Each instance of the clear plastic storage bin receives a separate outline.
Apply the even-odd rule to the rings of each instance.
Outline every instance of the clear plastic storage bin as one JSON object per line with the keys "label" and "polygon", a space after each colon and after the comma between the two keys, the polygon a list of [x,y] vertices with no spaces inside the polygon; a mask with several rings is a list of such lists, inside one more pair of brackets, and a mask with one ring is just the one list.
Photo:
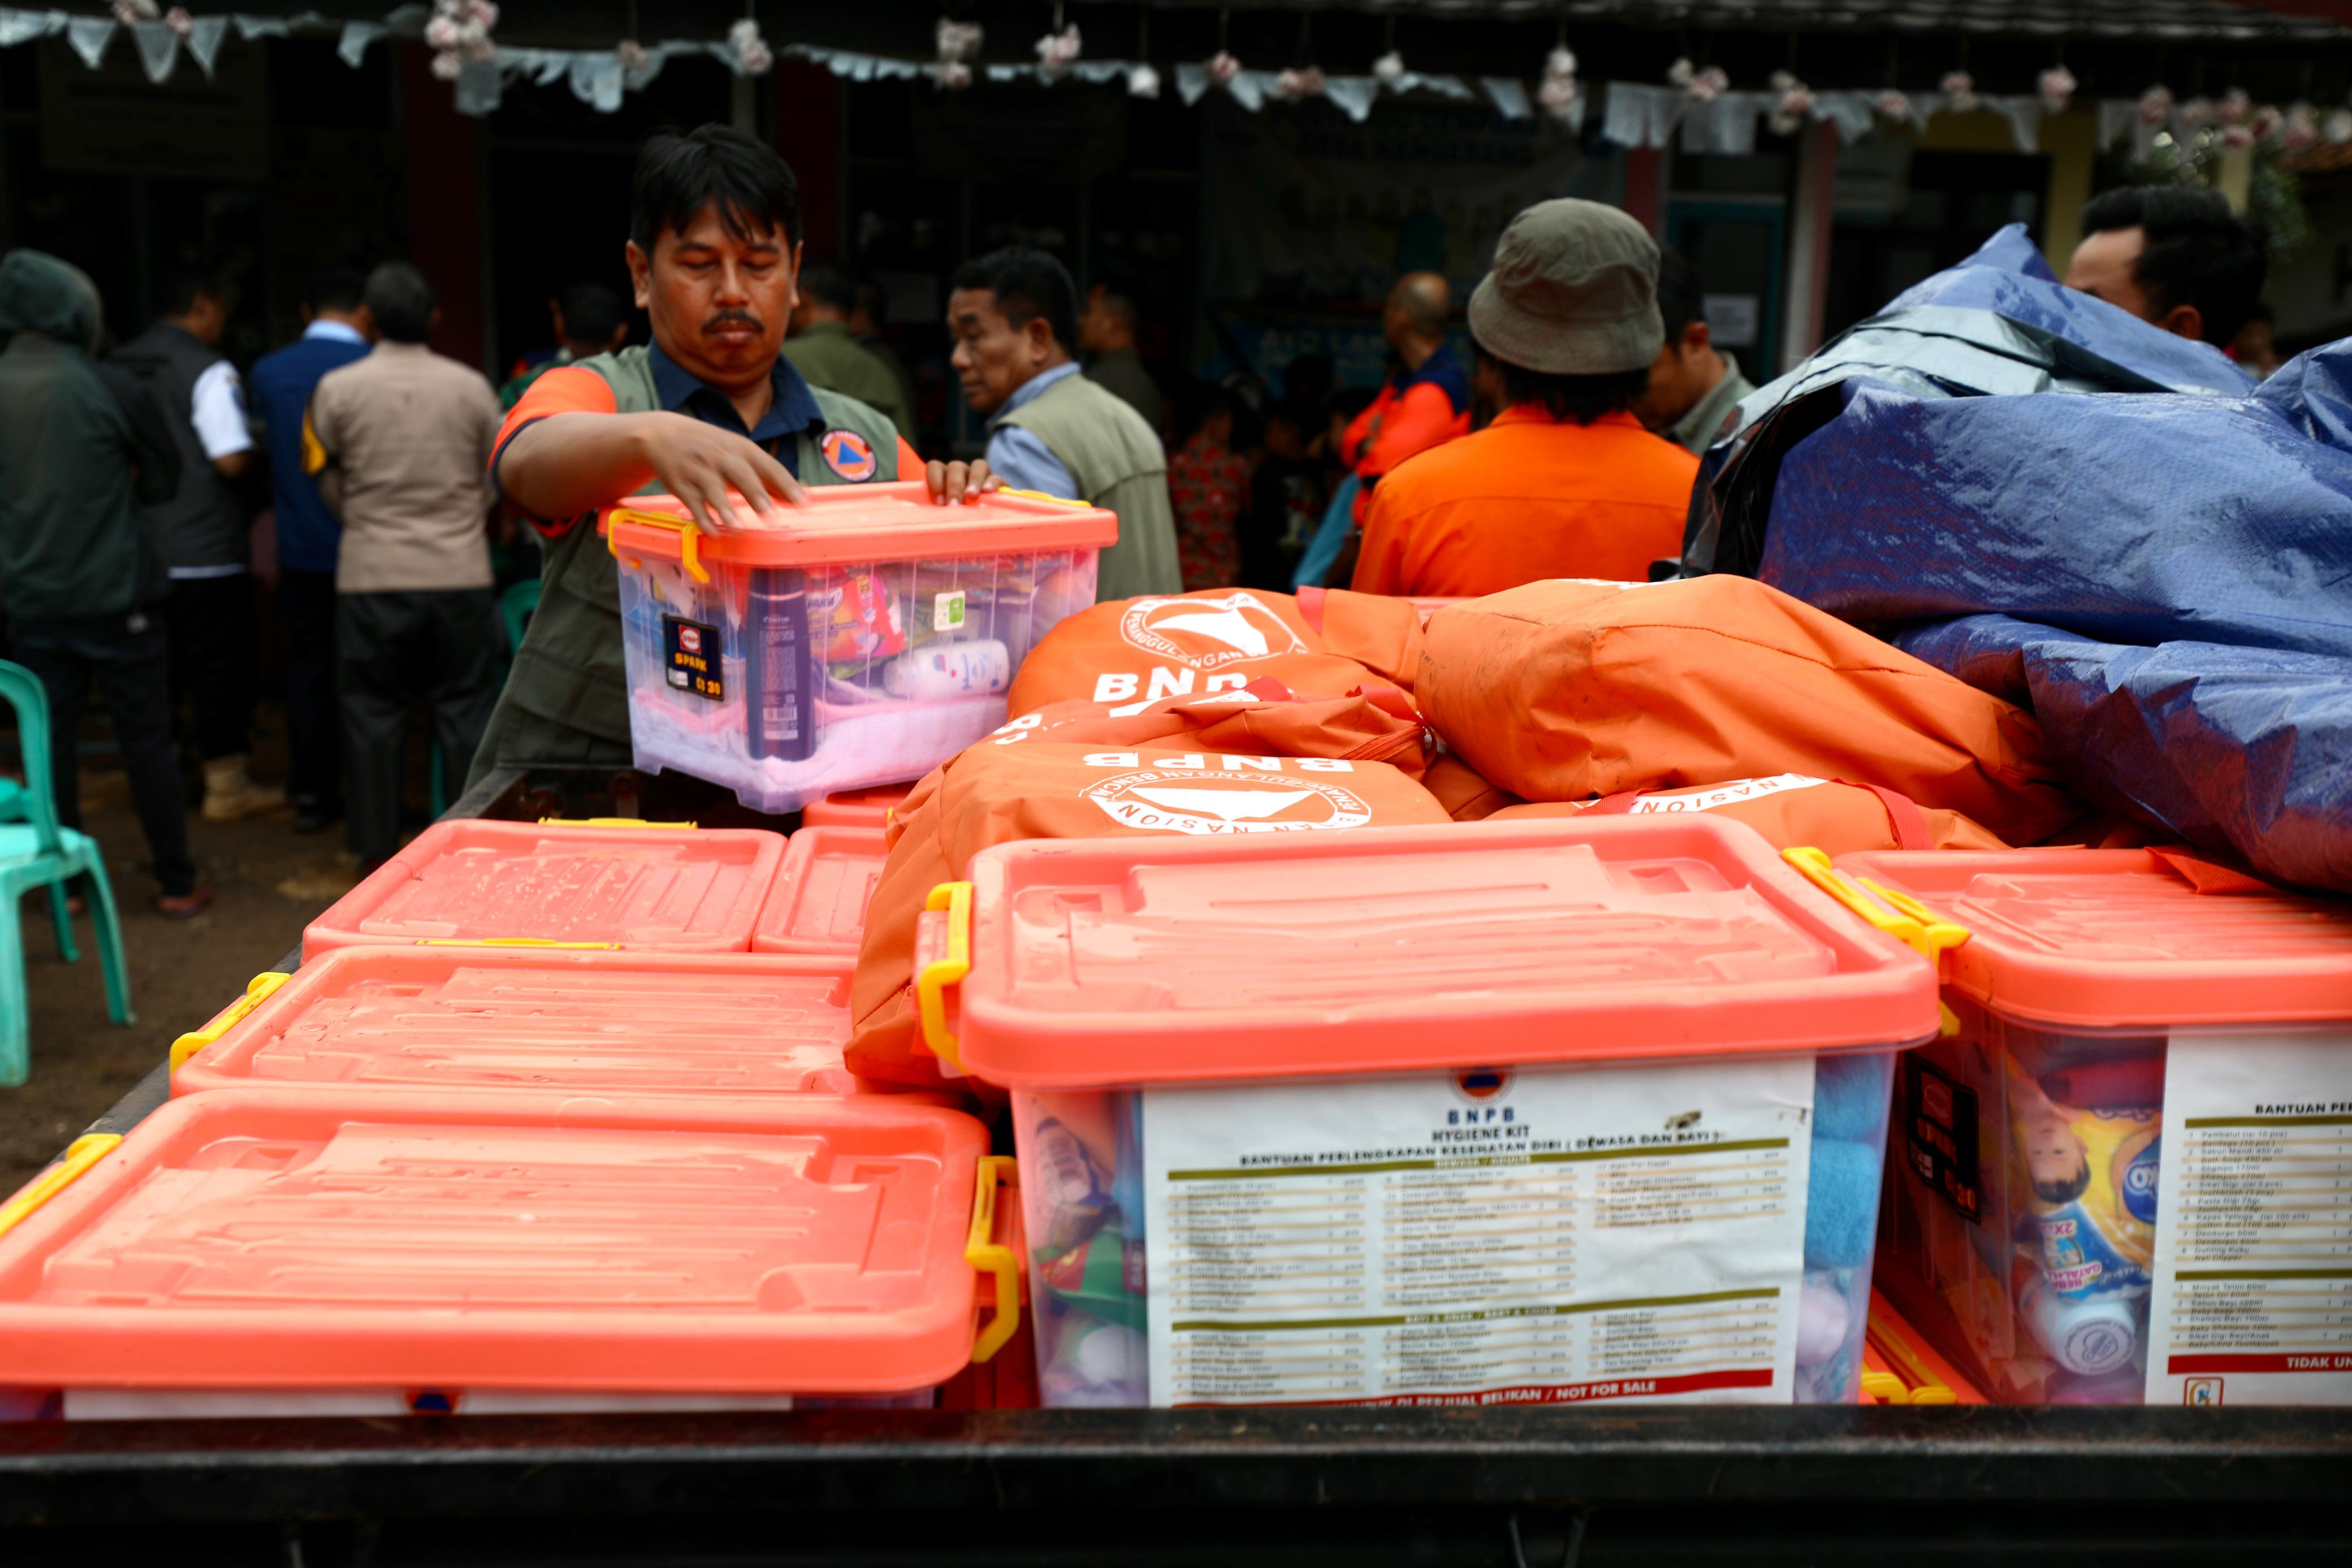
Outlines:
{"label": "clear plastic storage bin", "polygon": [[1941,957],[1958,1032],[1903,1059],[1879,1249],[1879,1285],[1908,1319],[1997,1403],[2352,1404],[2352,902],[2288,894],[2173,852],[2055,850],[1841,856],[1839,868],[1969,933]]}
{"label": "clear plastic storage bin", "polygon": [[1656,816],[1205,839],[1031,841],[992,847],[934,898],[919,946],[918,995],[932,1050],[970,1076],[1010,1088],[1023,1183],[1041,1396],[1046,1405],[1556,1404],[1602,1401],[1853,1402],[1857,1396],[1894,1057],[1937,1028],[1934,970],[1916,952],[1853,919],[1742,825]]}
{"label": "clear plastic storage bin", "polygon": [[1003,723],[1012,675],[1041,636],[1095,599],[1097,551],[1117,538],[1111,512],[1022,493],[996,492],[971,505],[933,506],[920,482],[818,488],[779,526],[704,536],[673,497],[638,497],[605,510],[599,524],[617,561],[635,767],[650,773],[672,768],[731,789],[747,808],[789,812],[829,793],[915,779]]}

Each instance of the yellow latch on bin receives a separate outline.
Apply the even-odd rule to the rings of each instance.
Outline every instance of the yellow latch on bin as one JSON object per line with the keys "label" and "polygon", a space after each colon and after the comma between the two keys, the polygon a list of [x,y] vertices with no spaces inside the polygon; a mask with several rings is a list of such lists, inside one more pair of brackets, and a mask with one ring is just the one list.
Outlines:
{"label": "yellow latch on bin", "polygon": [[169,1069],[173,1072],[190,1058],[217,1040],[252,1012],[263,1001],[292,978],[289,973],[271,971],[254,976],[245,992],[199,1030],[184,1033],[173,1041],[168,1052]]}
{"label": "yellow latch on bin", "polygon": [[971,970],[971,926],[973,884],[968,882],[950,882],[935,886],[926,899],[926,913],[945,912],[945,941],[942,954],[921,966],[917,976],[919,1011],[925,1045],[940,1060],[961,1070],[958,1038],[946,1026],[945,988],[961,983]]}
{"label": "yellow latch on bin", "polygon": [[[1896,937],[1925,957],[1942,978],[1942,954],[1967,943],[1971,932],[1906,894],[1867,879],[1851,878],[1835,869],[1824,851],[1811,847],[1794,847],[1782,851],[1782,860],[1853,913],[1878,929]],[[1940,1033],[1947,1038],[1958,1034],[1960,1026],[1955,1013],[1939,1000]]]}
{"label": "yellow latch on bin", "polygon": [[44,1171],[14,1197],[0,1207],[0,1235],[5,1235],[68,1186],[71,1184],[123,1141],[120,1134],[87,1134],[76,1140],[59,1161]]}
{"label": "yellow latch on bin", "polygon": [[698,555],[699,527],[691,519],[635,508],[620,508],[609,513],[606,521],[606,536],[609,553],[617,560],[622,559],[617,532],[619,525],[626,523],[678,532],[681,539],[679,558],[687,572],[696,582],[707,584],[711,580],[709,571],[701,563]]}
{"label": "yellow latch on bin", "polygon": [[991,1315],[977,1329],[971,1360],[979,1364],[989,1360],[1018,1332],[1020,1310],[1020,1260],[1013,1248],[997,1238],[999,1188],[1018,1191],[1017,1162],[1010,1156],[988,1155],[978,1162],[973,1213],[966,1251],[967,1261],[979,1272],[993,1276],[994,1285]]}

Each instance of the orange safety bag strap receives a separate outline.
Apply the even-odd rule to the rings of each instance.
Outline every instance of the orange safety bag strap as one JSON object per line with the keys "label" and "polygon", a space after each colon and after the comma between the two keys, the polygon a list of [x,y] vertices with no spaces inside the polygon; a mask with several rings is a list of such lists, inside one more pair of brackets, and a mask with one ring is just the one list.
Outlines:
{"label": "orange safety bag strap", "polygon": [[1879,799],[1887,811],[1896,848],[1906,851],[1937,849],[1937,844],[1920,808],[1907,796],[1894,789],[1871,784],[1858,784],[1837,779],[1833,783],[1865,789]]}

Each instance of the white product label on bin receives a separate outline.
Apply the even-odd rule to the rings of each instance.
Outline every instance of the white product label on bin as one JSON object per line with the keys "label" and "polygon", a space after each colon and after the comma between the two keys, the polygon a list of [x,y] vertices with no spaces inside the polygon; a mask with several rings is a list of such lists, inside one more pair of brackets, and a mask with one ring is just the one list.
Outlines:
{"label": "white product label on bin", "polygon": [[1403,1079],[1149,1092],[1144,1095],[1150,1385],[1158,1406],[1322,1404],[1409,1406],[1659,1401],[1789,1403],[1792,1397],[1814,1071],[1810,1057],[1630,1069],[1468,1071]]}
{"label": "white product label on bin", "polygon": [[2352,1027],[2294,1032],[2176,1034],[2168,1051],[2163,1130],[2155,1195],[2156,1234],[2146,1385],[2148,1404],[2352,1405]]}

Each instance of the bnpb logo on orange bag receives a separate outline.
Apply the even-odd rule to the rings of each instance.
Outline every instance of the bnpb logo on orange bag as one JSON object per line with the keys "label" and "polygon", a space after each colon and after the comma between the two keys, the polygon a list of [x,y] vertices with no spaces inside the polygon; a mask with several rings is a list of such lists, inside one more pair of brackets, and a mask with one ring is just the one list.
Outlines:
{"label": "bnpb logo on orange bag", "polygon": [[820,440],[820,452],[827,465],[841,479],[856,484],[872,479],[878,470],[878,460],[872,446],[864,437],[847,429],[835,428],[825,431]]}
{"label": "bnpb logo on orange bag", "polygon": [[1220,597],[1143,598],[1132,601],[1120,618],[1120,636],[1133,647],[1205,673],[1236,663],[1280,654],[1308,653],[1307,645],[1277,613],[1255,595],[1242,591]]}
{"label": "bnpb logo on orange bag", "polygon": [[1133,830],[1174,832],[1195,836],[1291,832],[1362,826],[1370,821],[1370,807],[1354,792],[1318,780],[1227,771],[1147,770],[1118,776],[1089,787],[1084,794],[1118,824]]}

